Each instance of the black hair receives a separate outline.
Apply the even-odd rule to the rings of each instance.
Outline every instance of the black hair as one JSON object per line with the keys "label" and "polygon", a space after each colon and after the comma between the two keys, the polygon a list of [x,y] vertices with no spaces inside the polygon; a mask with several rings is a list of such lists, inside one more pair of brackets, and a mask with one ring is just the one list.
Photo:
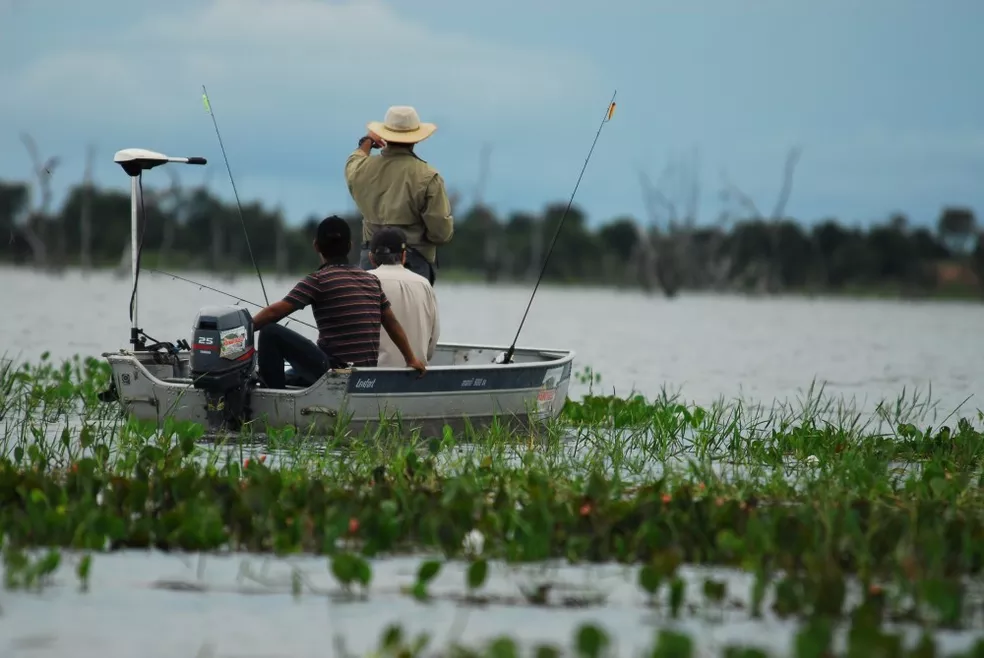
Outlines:
{"label": "black hair", "polygon": [[351,246],[351,229],[347,221],[337,216],[333,215],[322,220],[317,229],[316,242],[318,250],[326,259],[337,259],[348,256]]}
{"label": "black hair", "polygon": [[403,253],[390,253],[382,254],[372,253],[372,257],[377,265],[390,265],[401,264]]}

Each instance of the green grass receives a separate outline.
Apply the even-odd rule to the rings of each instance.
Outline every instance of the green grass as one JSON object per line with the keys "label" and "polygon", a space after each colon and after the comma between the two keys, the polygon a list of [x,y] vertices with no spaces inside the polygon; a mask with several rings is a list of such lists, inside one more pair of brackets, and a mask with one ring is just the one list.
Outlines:
{"label": "green grass", "polygon": [[[361,591],[372,579],[371,560],[397,554],[431,553],[406,595],[427,600],[428,584],[445,560],[467,560],[469,592],[478,597],[491,559],[519,565],[560,559],[572,564],[619,563],[635,570],[638,586],[653,606],[672,619],[691,606],[722,606],[730,597],[721,580],[709,576],[695,590],[679,575],[682,564],[744,570],[755,577],[745,613],[758,619],[768,599],[768,614],[802,621],[815,648],[827,641],[821,623],[850,622],[871,646],[894,642],[880,630],[889,622],[919,623],[927,629],[971,627],[977,609],[984,561],[984,413],[945,417],[933,426],[924,422],[930,401],[901,397],[868,418],[815,392],[797,408],[777,404],[768,409],[731,401],[698,407],[670,396],[617,398],[593,394],[599,376],[588,369],[579,376],[593,387],[583,400],[568,401],[559,420],[534,433],[517,435],[495,426],[484,432],[427,436],[394,422],[354,437],[342,427],[322,441],[292,429],[204,444],[202,427],[170,421],[161,428],[121,417],[118,408],[95,399],[110,380],[106,364],[77,358],[62,364],[7,364],[0,368],[0,525],[7,587],[43,587],[64,549],[82,554],[77,577],[85,583],[91,554],[125,548],[324,555],[341,591]],[[527,604],[546,605],[541,591],[527,594]],[[466,539],[477,534],[483,538],[480,552]]]}

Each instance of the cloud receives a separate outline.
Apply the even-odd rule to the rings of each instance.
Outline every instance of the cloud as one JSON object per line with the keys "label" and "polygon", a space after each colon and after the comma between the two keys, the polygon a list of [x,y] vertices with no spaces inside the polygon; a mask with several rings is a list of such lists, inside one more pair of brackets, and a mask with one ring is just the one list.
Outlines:
{"label": "cloud", "polygon": [[8,75],[8,87],[25,113],[39,108],[44,115],[63,117],[67,106],[77,115],[104,117],[100,124],[115,123],[131,112],[140,112],[146,121],[176,121],[203,111],[198,99],[202,82],[217,99],[216,109],[234,107],[237,116],[300,123],[306,127],[335,120],[361,123],[381,115],[388,104],[415,104],[425,117],[437,120],[451,116],[480,124],[515,120],[561,103],[594,78],[596,69],[580,55],[526,49],[434,30],[378,0],[331,3],[318,0],[202,0],[192,4],[175,2],[167,14],[151,10],[126,29],[100,28],[97,20],[84,43],[51,51]]}
{"label": "cloud", "polygon": [[[1,171],[20,177],[24,157],[15,135],[22,129],[34,135],[41,147],[64,157],[60,173],[81,170],[85,143],[94,142],[100,153],[95,175],[100,182],[119,183],[122,178],[107,155],[128,145],[205,156],[218,167],[212,184],[225,191],[223,167],[213,128],[201,102],[201,84],[206,85],[243,198],[269,193],[284,200],[291,216],[337,208],[350,202],[341,177],[341,164],[368,120],[381,118],[389,104],[415,104],[424,120],[438,123],[439,135],[425,150],[452,185],[467,184],[480,143],[493,140],[498,158],[552,131],[563,133],[565,123],[581,118],[562,109],[595,105],[599,69],[587,55],[499,41],[494,35],[479,39],[443,25],[439,28],[415,15],[410,5],[379,0],[332,2],[320,0],[173,0],[162,7],[107,0],[84,8],[69,8],[55,19],[41,8],[27,9],[0,49],[7,64],[0,72],[0,87],[17,101],[0,109],[0,122],[13,128],[0,137]],[[251,179],[261,186],[258,190],[246,185]]]}

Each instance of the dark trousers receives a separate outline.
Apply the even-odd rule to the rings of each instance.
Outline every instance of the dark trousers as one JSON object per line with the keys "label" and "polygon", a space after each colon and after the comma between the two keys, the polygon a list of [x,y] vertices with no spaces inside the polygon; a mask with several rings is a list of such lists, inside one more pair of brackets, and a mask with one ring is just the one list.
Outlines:
{"label": "dark trousers", "polygon": [[[404,267],[427,279],[433,287],[436,279],[436,270],[434,266],[416,250],[412,248],[408,248]],[[369,270],[374,269],[369,259],[368,243],[363,243],[360,260],[360,266],[365,270]]]}
{"label": "dark trousers", "polygon": [[258,365],[259,375],[265,387],[276,389],[286,389],[287,381],[284,366],[285,361],[291,365],[296,375],[299,385],[310,386],[328,371],[332,364],[330,359],[318,345],[300,334],[279,324],[274,323],[265,326],[259,331],[258,348]]}

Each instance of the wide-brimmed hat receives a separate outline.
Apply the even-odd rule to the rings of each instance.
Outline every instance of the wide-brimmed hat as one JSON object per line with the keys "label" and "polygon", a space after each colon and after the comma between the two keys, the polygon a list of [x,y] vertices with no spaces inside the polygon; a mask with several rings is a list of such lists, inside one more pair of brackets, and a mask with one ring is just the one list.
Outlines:
{"label": "wide-brimmed hat", "polygon": [[432,135],[437,128],[435,124],[421,122],[415,108],[408,106],[393,106],[388,109],[383,122],[372,121],[367,124],[367,128],[387,141],[392,141],[398,143],[418,143]]}

